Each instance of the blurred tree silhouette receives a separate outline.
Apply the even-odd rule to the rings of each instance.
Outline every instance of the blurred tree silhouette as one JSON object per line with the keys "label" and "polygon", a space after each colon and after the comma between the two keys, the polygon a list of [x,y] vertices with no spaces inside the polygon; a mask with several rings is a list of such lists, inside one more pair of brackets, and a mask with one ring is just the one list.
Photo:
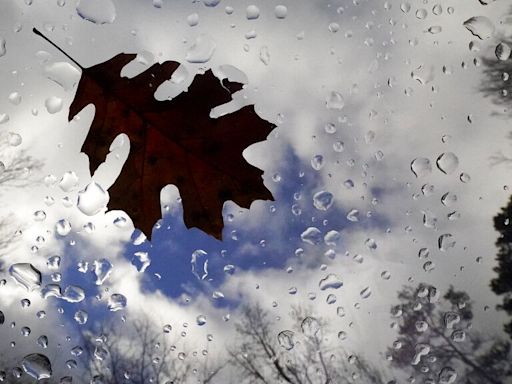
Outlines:
{"label": "blurred tree silhouette", "polygon": [[218,362],[216,358],[209,357],[207,349],[199,353],[182,350],[178,352],[176,343],[171,342],[168,335],[161,330],[157,330],[148,318],[143,319],[121,325],[111,322],[101,325],[98,331],[94,333],[88,332],[84,333],[83,338],[84,350],[87,357],[89,374],[92,378],[91,383],[114,384],[126,382],[138,384],[149,383],[171,383],[176,384],[193,383],[204,384],[211,383],[214,377],[224,368],[225,364]]}
{"label": "blurred tree silhouette", "polygon": [[239,383],[255,383],[326,384],[330,383],[345,384],[356,382],[378,384],[383,383],[379,372],[358,356],[353,355],[349,356],[340,347],[332,347],[338,343],[330,343],[327,334],[327,325],[324,320],[310,316],[303,309],[297,308],[293,310],[291,315],[295,325],[293,329],[281,331],[276,330],[276,324],[270,319],[270,315],[257,304],[244,307],[239,322],[235,325],[238,338],[229,349],[232,365],[240,372]]}
{"label": "blurred tree silhouette", "polygon": [[[505,311],[512,316],[512,226],[510,222],[512,215],[512,195],[509,202],[494,218],[494,227],[500,234],[496,242],[498,250],[496,259],[498,264],[493,270],[499,275],[491,281],[491,289],[498,295],[503,295],[502,304],[497,308]],[[505,330],[512,339],[512,320],[505,325]]]}
{"label": "blurred tree silhouette", "polygon": [[422,377],[424,382],[452,383],[456,380],[467,384],[488,383],[497,384],[504,383],[512,374],[510,347],[509,343],[494,336],[486,337],[471,329],[473,316],[472,306],[468,293],[461,291],[456,291],[452,286],[442,298],[435,287],[421,283],[417,288],[405,287],[398,293],[400,304],[392,308],[391,313],[397,320],[396,325],[399,335],[392,347],[389,348],[388,354],[392,359],[392,365],[409,372],[416,379]]}

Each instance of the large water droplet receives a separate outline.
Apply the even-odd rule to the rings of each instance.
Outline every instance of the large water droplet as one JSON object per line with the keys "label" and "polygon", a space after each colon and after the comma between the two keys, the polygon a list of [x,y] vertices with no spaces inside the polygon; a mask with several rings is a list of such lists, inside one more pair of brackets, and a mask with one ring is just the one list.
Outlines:
{"label": "large water droplet", "polygon": [[287,350],[292,350],[295,344],[294,343],[293,336],[294,338],[294,332],[290,330],[284,330],[279,333],[277,338],[280,346]]}
{"label": "large water droplet", "polygon": [[49,114],[54,114],[62,110],[63,105],[63,101],[60,97],[54,96],[50,97],[45,100],[45,106]]}
{"label": "large water droplet", "polygon": [[83,301],[85,298],[85,293],[84,289],[78,286],[72,285],[65,287],[65,289],[62,298],[67,301],[71,303],[77,303]]}
{"label": "large water droplet", "polygon": [[304,319],[301,324],[301,329],[304,334],[309,337],[313,337],[317,335],[317,334],[320,330],[320,324],[317,319],[307,316],[309,317],[304,318]]}
{"label": "large water droplet", "polygon": [[450,174],[454,172],[457,168],[459,164],[459,162],[458,158],[454,153],[450,152],[447,152],[442,154],[437,158],[436,163],[439,170],[446,174]]}
{"label": "large water droplet", "polygon": [[116,17],[116,10],[114,4],[111,0],[80,0],[76,8],[78,15],[84,19],[97,24],[113,23]]}
{"label": "large water droplet", "polygon": [[286,18],[287,14],[288,11],[286,6],[282,5],[277,5],[274,10],[275,17],[279,19],[283,19]]}
{"label": "large water droplet", "polygon": [[332,273],[331,273],[322,278],[319,283],[319,287],[323,292],[323,290],[332,289],[337,289],[343,286],[343,283],[341,279],[336,275]]}
{"label": "large water droplet", "polygon": [[195,41],[188,51],[186,55],[186,60],[191,63],[205,63],[210,60],[214,53],[216,48],[216,44],[210,36],[205,34],[201,34],[201,35],[197,37]]}
{"label": "large water droplet", "polygon": [[328,109],[335,110],[340,110],[344,108],[345,102],[343,97],[340,92],[335,91],[331,91],[329,95],[326,100],[326,106]]}
{"label": "large water droplet", "polygon": [[417,178],[428,176],[431,172],[432,170],[432,166],[430,160],[427,158],[415,158],[411,163],[411,170]]}
{"label": "large water droplet", "polygon": [[109,200],[109,196],[108,192],[103,189],[97,182],[92,182],[86,186],[84,190],[80,191],[79,194],[77,206],[80,211],[85,214],[89,216],[95,215],[103,210],[107,205]]}
{"label": "large water droplet", "polygon": [[467,20],[463,23],[464,27],[469,30],[472,34],[480,39],[487,39],[491,37],[494,33],[495,29],[494,25],[490,19],[484,16],[475,16]]}
{"label": "large water droplet", "polygon": [[52,369],[50,361],[45,355],[35,353],[27,355],[23,358],[22,365],[23,370],[29,375],[38,380],[46,379],[52,377]]}
{"label": "large water droplet", "polygon": [[65,219],[60,219],[56,224],[56,232],[61,236],[67,236],[71,231],[71,225],[69,221]]}
{"label": "large water droplet", "polygon": [[246,9],[246,18],[249,20],[254,20],[258,18],[259,18],[260,12],[259,8],[255,5],[249,5]]}
{"label": "large water droplet", "polygon": [[9,268],[9,272],[11,276],[17,283],[21,285],[27,289],[27,291],[32,291],[39,288],[41,285],[41,275],[40,271],[35,268],[32,264],[28,263],[18,263],[13,265]]}
{"label": "large water droplet", "polygon": [[301,235],[301,237],[302,241],[310,244],[313,245],[319,244],[322,240],[322,237],[321,232],[318,228],[314,227],[308,227]]}
{"label": "large water droplet", "polygon": [[45,76],[49,79],[60,85],[65,91],[71,90],[78,82],[81,76],[80,71],[68,62],[56,62],[45,66],[44,71]]}
{"label": "large water droplet", "polygon": [[104,281],[108,278],[112,271],[113,267],[113,265],[106,259],[99,259],[101,260],[96,260],[93,262],[94,266],[94,273],[96,277],[95,285],[102,285]]}
{"label": "large water droplet", "polygon": [[113,312],[121,310],[125,308],[127,304],[127,300],[125,296],[121,294],[115,293],[110,296],[110,297],[108,301],[108,309]]}
{"label": "large water droplet", "polygon": [[456,242],[453,237],[453,235],[447,233],[442,235],[438,238],[438,246],[441,251],[446,251],[451,248],[455,247]]}
{"label": "large water droplet", "polygon": [[316,193],[313,197],[313,203],[315,208],[322,211],[326,211],[327,210],[332,206],[333,202],[333,194],[329,192],[325,191],[321,191]]}

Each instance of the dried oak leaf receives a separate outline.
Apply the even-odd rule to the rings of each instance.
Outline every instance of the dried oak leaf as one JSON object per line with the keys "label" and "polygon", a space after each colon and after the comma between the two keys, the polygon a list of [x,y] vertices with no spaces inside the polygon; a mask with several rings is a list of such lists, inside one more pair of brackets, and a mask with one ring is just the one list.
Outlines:
{"label": "dried oak leaf", "polygon": [[132,78],[120,77],[120,70],[135,58],[136,54],[118,54],[109,60],[83,70],[76,94],[69,111],[69,120],[90,103],[94,103],[96,110],[94,120],[81,150],[89,156],[91,170],[96,169],[108,153],[110,143],[120,133],[126,133],[130,139],[130,154],[117,180],[109,190],[110,196],[109,208],[123,210],[132,218],[134,225],[150,237],[154,223],[161,217],[160,191],[166,184],[175,184],[180,191],[184,212],[184,223],[188,228],[196,227],[221,240],[223,224],[222,211],[224,201],[230,200],[247,209],[253,200],[272,200],[272,196],[262,182],[262,171],[246,162],[241,152],[252,144],[264,140],[275,126],[259,117],[252,106],[246,106],[235,112],[216,118],[209,118],[211,108],[231,101],[231,93],[241,89],[242,84],[230,82],[224,84],[209,70],[203,75],[197,75],[187,92],[182,93],[171,100],[159,101],[154,98],[154,92],[163,81],[168,80],[180,64],[172,61],[153,65],[142,73]]}

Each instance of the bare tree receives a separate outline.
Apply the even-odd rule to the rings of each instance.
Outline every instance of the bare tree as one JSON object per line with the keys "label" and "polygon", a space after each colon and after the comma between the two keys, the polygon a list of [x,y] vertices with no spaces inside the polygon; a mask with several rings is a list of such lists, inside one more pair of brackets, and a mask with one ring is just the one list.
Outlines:
{"label": "bare tree", "polygon": [[494,335],[486,336],[472,328],[473,313],[471,300],[466,292],[454,290],[452,286],[442,298],[435,287],[425,284],[421,284],[416,288],[405,286],[398,294],[400,304],[392,308],[391,313],[397,319],[398,337],[389,351],[394,366],[409,372],[414,379],[424,383],[430,382],[451,383],[455,381],[468,384],[485,383],[498,384],[503,383],[512,373],[510,344]]}
{"label": "bare tree", "polygon": [[291,330],[276,330],[276,325],[270,318],[268,313],[257,304],[244,307],[240,320],[236,325],[238,340],[230,348],[231,363],[240,373],[239,383],[248,383],[333,384],[351,383],[357,380],[370,383],[383,383],[380,374],[361,358],[354,355],[349,356],[343,349],[331,346],[327,336],[328,326],[323,319],[310,316],[307,311],[300,308],[293,309],[291,316],[295,325]]}
{"label": "bare tree", "polygon": [[171,383],[175,384],[194,383],[206,384],[211,382],[224,366],[215,359],[209,357],[207,348],[198,353],[197,351],[189,352],[184,347],[182,351],[178,351],[176,344],[171,341],[171,336],[161,330],[157,330],[153,324],[145,317],[144,319],[135,321],[131,324],[126,323],[121,325],[111,322],[106,325],[100,326],[97,333],[88,332],[84,334],[85,351],[88,357],[90,374],[95,379],[105,384],[113,383],[156,383]]}

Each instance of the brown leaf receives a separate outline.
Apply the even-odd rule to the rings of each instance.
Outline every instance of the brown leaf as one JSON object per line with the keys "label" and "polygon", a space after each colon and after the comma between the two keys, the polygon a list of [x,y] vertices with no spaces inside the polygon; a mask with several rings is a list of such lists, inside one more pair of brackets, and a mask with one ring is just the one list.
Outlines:
{"label": "brown leaf", "polygon": [[222,84],[209,69],[204,75],[197,75],[187,92],[182,93],[171,100],[159,101],[154,98],[154,92],[163,81],[168,80],[180,64],[172,61],[153,65],[141,74],[130,79],[120,77],[121,68],[135,58],[136,54],[118,54],[109,60],[88,68],[84,68],[74,100],[70,107],[69,120],[90,103],[94,103],[96,110],[95,118],[81,150],[89,156],[91,170],[95,170],[105,158],[109,151],[109,145],[118,134],[123,133],[129,135],[131,148],[128,158],[116,182],[109,190],[110,198],[109,208],[124,210],[132,219],[135,226],[150,236],[154,224],[161,216],[160,191],[166,184],[175,184],[179,189],[184,210],[184,221],[187,228],[196,227],[221,240],[223,224],[222,209],[224,201],[230,200],[247,209],[255,199],[273,200],[272,195],[262,183],[262,171],[247,163],[241,152],[252,144],[266,139],[274,126],[257,115],[253,106],[246,106],[235,112],[215,119],[208,117],[212,108],[230,101],[232,92],[241,89],[242,85],[237,83]]}

